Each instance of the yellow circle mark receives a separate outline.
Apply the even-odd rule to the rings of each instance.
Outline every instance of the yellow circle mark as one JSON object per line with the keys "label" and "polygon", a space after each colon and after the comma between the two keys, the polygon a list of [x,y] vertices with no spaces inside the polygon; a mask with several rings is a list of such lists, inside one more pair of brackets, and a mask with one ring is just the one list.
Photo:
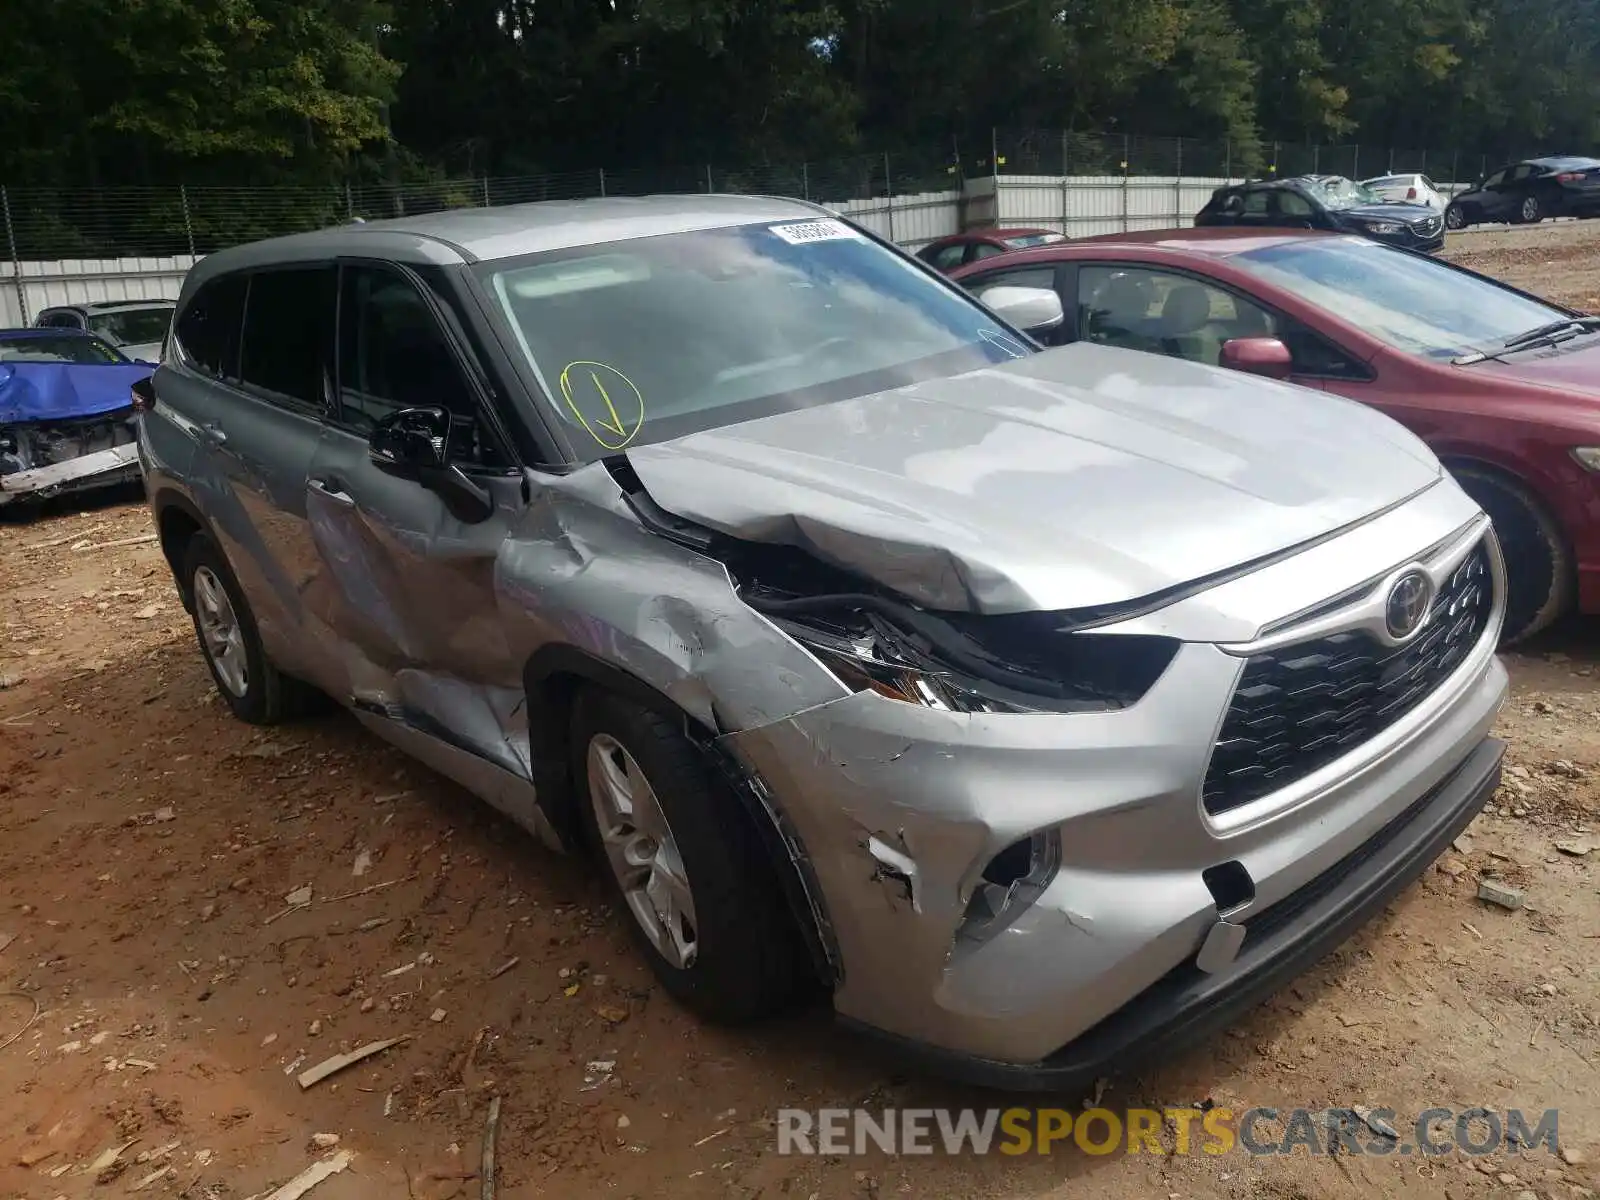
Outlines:
{"label": "yellow circle mark", "polygon": [[[558,379],[561,393],[570,411],[594,440],[608,450],[622,450],[638,433],[645,418],[645,403],[640,389],[621,371],[607,364],[589,361],[575,361],[565,367]],[[581,406],[577,398],[580,393],[584,399]],[[585,415],[584,408],[590,409],[590,416]]]}

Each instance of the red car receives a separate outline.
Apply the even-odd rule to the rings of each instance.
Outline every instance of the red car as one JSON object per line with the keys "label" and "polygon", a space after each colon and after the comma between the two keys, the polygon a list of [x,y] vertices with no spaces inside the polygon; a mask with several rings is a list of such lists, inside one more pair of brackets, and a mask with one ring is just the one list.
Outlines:
{"label": "red car", "polygon": [[916,252],[916,256],[942,272],[951,272],[958,267],[1010,252],[1062,243],[1068,241],[1063,233],[1041,228],[1010,228],[1006,229],[977,229],[943,238],[928,244]]}
{"label": "red car", "polygon": [[1174,356],[1288,380],[1371,404],[1411,429],[1434,450],[1496,524],[1509,574],[1506,643],[1527,638],[1570,609],[1600,613],[1600,317],[1586,316],[1449,263],[1354,236],[1293,231],[1205,228],[1119,234],[993,257],[951,273],[978,296],[998,285],[1054,289],[1061,297],[1065,323],[1034,334],[1045,344],[1087,341]]}

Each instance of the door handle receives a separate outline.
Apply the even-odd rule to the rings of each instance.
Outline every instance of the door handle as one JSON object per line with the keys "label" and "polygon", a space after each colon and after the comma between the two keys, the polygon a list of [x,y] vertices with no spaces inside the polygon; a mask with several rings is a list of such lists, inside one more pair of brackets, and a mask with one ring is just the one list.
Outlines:
{"label": "door handle", "polygon": [[308,479],[308,487],[326,498],[342,507],[353,508],[355,504],[353,497],[343,490],[339,481],[313,478]]}
{"label": "door handle", "polygon": [[199,435],[202,441],[212,446],[221,446],[227,442],[227,434],[217,422],[209,422],[199,426]]}

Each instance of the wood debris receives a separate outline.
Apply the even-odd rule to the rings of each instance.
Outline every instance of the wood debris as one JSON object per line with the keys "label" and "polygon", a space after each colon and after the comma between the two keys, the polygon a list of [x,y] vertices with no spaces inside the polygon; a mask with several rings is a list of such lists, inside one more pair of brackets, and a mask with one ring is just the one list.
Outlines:
{"label": "wood debris", "polygon": [[297,1200],[334,1175],[344,1171],[353,1159],[353,1154],[347,1149],[330,1158],[314,1163],[288,1182],[266,1196],[264,1200]]}
{"label": "wood debris", "polygon": [[496,1179],[496,1145],[501,1103],[501,1097],[497,1094],[492,1097],[488,1112],[483,1143],[480,1172],[482,1183],[481,1192],[482,1200],[494,1200]]}
{"label": "wood debris", "polygon": [[154,533],[96,543],[92,543],[85,540],[78,540],[72,547],[73,552],[82,553],[153,543],[158,540],[158,536]]}
{"label": "wood debris", "polygon": [[303,1072],[297,1080],[301,1089],[308,1089],[324,1079],[364,1060],[410,1039],[412,1035],[408,1034],[369,1043],[347,1053],[334,1056]]}

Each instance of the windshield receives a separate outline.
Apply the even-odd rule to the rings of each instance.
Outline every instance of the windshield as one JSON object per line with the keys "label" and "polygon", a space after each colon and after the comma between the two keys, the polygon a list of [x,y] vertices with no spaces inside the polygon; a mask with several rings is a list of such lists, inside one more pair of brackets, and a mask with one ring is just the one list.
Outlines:
{"label": "windshield", "polygon": [[1496,347],[1515,335],[1567,316],[1561,311],[1434,260],[1397,251],[1365,239],[1341,238],[1281,244],[1235,255],[1229,261],[1268,282],[1346,320],[1396,348],[1430,359],[1448,360],[1475,349]]}
{"label": "windshield", "polygon": [[121,310],[91,315],[89,319],[90,330],[115,345],[140,345],[161,343],[165,338],[172,316],[172,307],[159,307]]}
{"label": "windshield", "polygon": [[1383,203],[1382,198],[1367,186],[1344,178],[1337,178],[1310,185],[1311,189],[1329,210],[1343,210],[1366,204]]}
{"label": "windshield", "polygon": [[1033,353],[974,302],[838,220],[812,218],[657,236],[486,264],[479,271],[545,393],[582,454],[589,457],[767,415],[969,371]]}
{"label": "windshield", "polygon": [[127,361],[111,348],[91,337],[54,333],[41,333],[22,337],[0,339],[0,362],[31,363],[111,364]]}
{"label": "windshield", "polygon": [[1011,236],[1002,239],[1007,246],[1012,249],[1022,249],[1060,243],[1067,240],[1063,234],[1051,232]]}

